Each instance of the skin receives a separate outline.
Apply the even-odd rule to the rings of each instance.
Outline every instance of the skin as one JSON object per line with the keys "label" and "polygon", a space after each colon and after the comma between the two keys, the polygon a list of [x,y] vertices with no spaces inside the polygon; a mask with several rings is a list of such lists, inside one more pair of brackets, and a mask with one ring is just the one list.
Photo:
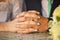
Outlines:
{"label": "skin", "polygon": [[[38,18],[39,12],[33,10],[31,11],[26,11],[19,14],[15,17],[15,19],[9,22],[6,22],[0,23],[0,31],[4,31],[15,32],[22,34],[30,33],[35,32],[37,32],[38,29],[38,32],[43,32],[47,30],[48,30],[48,19],[44,17],[40,16],[42,17],[39,19]],[[38,26],[37,23],[38,22],[40,21],[41,23],[42,24]],[[33,21],[31,20],[34,19]]]}
{"label": "skin", "polygon": [[5,2],[7,0],[0,0],[0,2]]}

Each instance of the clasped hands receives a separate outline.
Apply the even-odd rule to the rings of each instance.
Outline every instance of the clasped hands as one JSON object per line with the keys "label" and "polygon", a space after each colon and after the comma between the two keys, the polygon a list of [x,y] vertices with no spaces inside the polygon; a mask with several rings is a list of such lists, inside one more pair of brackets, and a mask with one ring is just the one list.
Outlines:
{"label": "clasped hands", "polygon": [[26,33],[37,32],[43,32],[47,30],[48,28],[48,19],[44,17],[40,16],[40,13],[36,11],[32,10],[30,11],[26,11],[21,13],[16,16],[14,20],[11,21],[9,25],[12,27],[8,27],[9,30],[13,32],[16,32],[21,34],[25,33],[24,34]]}

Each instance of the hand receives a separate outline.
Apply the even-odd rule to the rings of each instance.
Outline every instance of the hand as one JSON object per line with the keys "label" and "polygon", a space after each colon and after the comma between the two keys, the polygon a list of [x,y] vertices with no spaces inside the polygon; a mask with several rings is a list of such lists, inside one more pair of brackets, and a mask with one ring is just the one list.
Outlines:
{"label": "hand", "polygon": [[47,30],[48,28],[48,19],[44,17],[40,16],[39,17],[39,12],[35,11],[27,11],[22,13],[18,15],[17,15],[15,19],[9,22],[7,22],[3,23],[5,22],[1,23],[0,24],[1,28],[0,26],[0,31],[7,31],[20,33],[25,33],[38,32],[36,31],[41,32],[43,32]]}
{"label": "hand", "polygon": [[[16,18],[11,22],[13,23],[17,26],[14,26],[17,28],[17,32],[20,33],[27,33],[36,32],[37,31],[37,27],[36,24],[37,26],[36,22],[38,18],[37,14],[38,15],[39,14],[34,12],[36,11],[26,11],[28,12],[24,12],[16,16]],[[33,19],[35,20],[32,20]]]}
{"label": "hand", "polygon": [[40,32],[44,32],[48,30],[48,19],[44,17],[40,16],[39,22],[42,24],[39,26],[38,27],[38,31]]}
{"label": "hand", "polygon": [[18,29],[16,31],[19,33],[29,33],[38,31],[39,32],[43,32],[47,30],[48,28],[48,19],[44,17],[40,16],[39,17],[39,12],[35,11],[25,11],[27,12],[22,12],[22,13],[16,16],[16,18],[11,22],[15,23],[15,27]]}
{"label": "hand", "polygon": [[[36,23],[31,21],[32,22],[27,21],[25,22],[21,23],[23,24],[17,24],[20,26],[17,26],[18,30],[16,31],[19,33],[26,33],[37,32],[37,26],[34,25],[36,25]],[[34,24],[31,24],[32,23]],[[35,27],[34,27],[34,26],[35,26]]]}
{"label": "hand", "polygon": [[[12,22],[14,21],[10,22],[8,28],[7,26],[8,31],[12,32],[16,32],[21,34],[26,33],[36,32],[38,30],[36,28],[38,27],[33,27],[37,24],[36,23],[31,21],[30,23],[29,21],[23,22]],[[34,24],[29,24],[32,23]]]}

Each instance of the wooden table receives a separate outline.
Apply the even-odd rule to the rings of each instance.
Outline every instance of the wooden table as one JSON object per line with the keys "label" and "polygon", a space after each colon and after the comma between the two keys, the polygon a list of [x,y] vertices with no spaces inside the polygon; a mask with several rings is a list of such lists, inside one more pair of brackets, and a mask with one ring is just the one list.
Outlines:
{"label": "wooden table", "polygon": [[51,40],[49,34],[47,33],[37,33],[25,34],[21,34],[8,32],[0,32],[0,40]]}

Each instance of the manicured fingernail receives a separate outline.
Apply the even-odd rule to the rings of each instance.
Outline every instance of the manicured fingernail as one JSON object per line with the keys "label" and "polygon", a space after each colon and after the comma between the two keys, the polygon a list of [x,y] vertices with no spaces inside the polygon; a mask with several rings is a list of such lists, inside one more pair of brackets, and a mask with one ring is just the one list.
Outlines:
{"label": "manicured fingernail", "polygon": [[40,18],[40,16],[37,17]]}
{"label": "manicured fingernail", "polygon": [[39,27],[40,23],[40,22],[38,22],[37,24]]}
{"label": "manicured fingernail", "polygon": [[36,28],[34,31],[38,31]]}
{"label": "manicured fingernail", "polygon": [[37,13],[40,14],[40,12]]}

